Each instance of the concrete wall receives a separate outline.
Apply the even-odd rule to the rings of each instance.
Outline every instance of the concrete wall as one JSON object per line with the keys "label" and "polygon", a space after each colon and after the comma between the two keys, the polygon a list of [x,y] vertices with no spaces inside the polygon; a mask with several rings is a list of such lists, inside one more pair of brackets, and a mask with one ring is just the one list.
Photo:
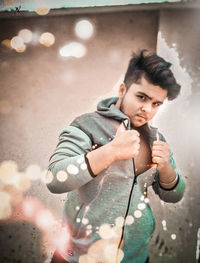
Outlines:
{"label": "concrete wall", "polygon": [[[97,103],[101,97],[116,95],[116,85],[126,69],[131,53],[140,48],[145,48],[155,51],[157,38],[158,12],[130,12],[113,14],[83,15],[77,15],[54,17],[43,17],[8,19],[0,20],[0,34],[1,40],[10,39],[22,28],[27,28],[34,32],[35,41],[31,42],[24,53],[17,53],[1,45],[1,62],[0,66],[1,78],[1,100],[7,101],[11,110],[1,114],[1,146],[0,157],[1,161],[8,160],[14,160],[18,165],[18,170],[22,172],[33,164],[42,170],[47,168],[48,160],[57,143],[59,134],[62,128],[70,122],[75,116],[95,109]],[[44,262],[46,255],[53,247],[45,238],[45,231],[41,230],[41,235],[38,234],[38,226],[36,222],[26,222],[22,210],[18,209],[13,216],[16,221],[14,227],[12,221],[3,220],[1,230],[1,245],[5,248],[1,254],[1,262],[15,262],[19,261],[25,263],[40,262]],[[43,206],[49,209],[57,219],[61,218],[63,203],[66,195],[54,195],[49,193],[42,181],[38,179],[31,181],[31,186],[25,195],[31,197],[37,198]],[[63,59],[59,54],[59,50],[62,46],[71,41],[78,41],[86,46],[88,52],[82,59],[73,58]],[[94,37],[87,41],[78,39],[74,33],[75,23],[81,18],[87,18],[93,22],[95,29]],[[38,36],[45,31],[53,33],[56,41],[52,47],[47,48],[37,42]],[[26,237],[34,235],[35,239],[28,244]],[[21,234],[16,236],[15,227],[20,230]],[[7,192],[15,197],[15,194],[6,188]],[[34,247],[34,243],[41,243],[41,246]],[[23,247],[19,251],[18,246]]]}
{"label": "concrete wall", "polygon": [[[200,30],[200,18],[198,10],[181,10],[177,11],[173,10],[162,11],[160,13],[158,36],[157,49],[158,54],[171,61],[174,73],[177,79],[182,86],[181,96],[162,111],[162,117],[157,122],[169,141],[175,154],[175,159],[179,168],[185,179],[186,185],[186,190],[184,198],[181,202],[176,205],[157,205],[155,209],[158,216],[157,221],[158,225],[157,232],[154,237],[155,238],[159,235],[159,242],[156,244],[152,241],[153,255],[161,253],[160,262],[195,262],[197,238],[197,232],[200,225],[200,212],[199,207],[200,201],[200,194],[199,190],[200,180],[200,170],[199,166],[200,146],[199,136],[200,132],[200,126],[199,122],[200,110],[199,106],[200,98],[199,69],[200,71],[200,48],[199,44]],[[169,226],[167,234],[163,229],[160,223],[164,218]],[[176,240],[171,240],[171,234],[176,234]],[[171,255],[169,258],[169,251],[171,251]]]}
{"label": "concrete wall", "polygon": [[[198,178],[199,170],[198,165],[199,148],[197,147],[199,127],[197,123],[198,103],[199,94],[198,90],[199,80],[198,74],[199,66],[199,46],[197,41],[199,36],[198,18],[199,12],[193,11],[141,11],[92,15],[72,15],[56,17],[43,17],[8,19],[0,19],[0,40],[11,39],[21,28],[27,28],[34,32],[34,41],[28,45],[25,53],[18,53],[3,46],[0,47],[1,57],[0,69],[1,79],[0,95],[2,104],[0,117],[1,123],[0,131],[1,141],[0,161],[13,160],[18,164],[18,171],[23,172],[33,164],[43,171],[47,168],[48,159],[56,146],[59,134],[62,128],[78,115],[95,109],[95,105],[101,98],[111,96],[116,94],[119,81],[126,69],[131,53],[141,48],[146,48],[159,53],[175,64],[174,70],[175,74],[183,84],[184,90],[183,95],[175,102],[165,107],[162,113],[165,118],[158,117],[155,122],[161,129],[170,143],[175,154],[175,158],[188,185],[185,197],[178,205],[169,205],[161,203],[152,193],[152,203],[157,221],[157,229],[152,240],[150,254],[153,262],[194,262],[195,258],[196,234],[199,223],[199,210],[194,208],[199,207]],[[54,246],[50,242],[46,232],[39,228],[39,224],[32,219],[25,216],[20,202],[12,202],[11,206],[13,213],[10,219],[1,220],[0,229],[0,245],[3,249],[0,258],[1,262],[43,263]],[[26,191],[21,193],[21,202],[26,196],[35,198],[44,208],[48,208],[58,220],[61,218],[62,208],[66,196],[49,194],[41,179],[31,180],[31,187]],[[64,59],[59,56],[59,49],[65,44],[72,41],[79,41],[87,47],[87,54],[81,59],[72,58]],[[78,39],[74,33],[74,25],[81,17],[90,19],[93,23],[95,28],[94,37],[87,41]],[[53,33],[56,40],[54,45],[48,48],[43,46],[37,42],[38,36],[45,31]],[[11,199],[16,199],[17,192],[13,189],[3,186],[2,191],[7,192],[11,195]],[[167,232],[163,230],[161,222],[164,218],[167,222]],[[176,234],[176,240],[171,240],[171,234]]]}

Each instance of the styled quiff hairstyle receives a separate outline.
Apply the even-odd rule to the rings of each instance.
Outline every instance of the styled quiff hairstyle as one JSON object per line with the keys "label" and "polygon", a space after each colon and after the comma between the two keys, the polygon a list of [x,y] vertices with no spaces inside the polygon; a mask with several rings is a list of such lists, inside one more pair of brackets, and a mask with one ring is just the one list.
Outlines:
{"label": "styled quiff hairstyle", "polygon": [[177,83],[175,78],[172,72],[169,68],[171,67],[171,63],[167,62],[156,54],[155,53],[151,54],[146,54],[147,50],[141,50],[138,55],[134,53],[129,63],[127,71],[125,75],[124,82],[125,85],[127,89],[128,90],[130,86],[134,83],[138,83],[139,84],[142,77],[144,77],[146,80],[154,85],[158,85],[159,86],[163,89],[167,90],[167,96],[168,100],[172,100],[174,99],[179,95],[181,86]]}

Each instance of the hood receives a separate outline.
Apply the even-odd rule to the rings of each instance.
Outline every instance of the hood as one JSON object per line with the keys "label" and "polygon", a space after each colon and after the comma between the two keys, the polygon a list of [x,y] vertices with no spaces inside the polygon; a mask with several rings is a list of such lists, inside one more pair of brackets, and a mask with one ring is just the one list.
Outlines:
{"label": "hood", "polygon": [[[115,107],[115,105],[118,99],[118,97],[112,97],[100,101],[97,106],[97,110],[96,112],[101,115],[106,117],[115,119],[116,120],[123,121],[127,119],[128,120],[128,124],[127,127],[129,130],[131,125],[129,117],[127,116],[121,111]],[[155,127],[150,126],[148,122],[147,124],[144,125],[144,128],[149,135],[153,140],[156,140],[157,130],[159,130]]]}
{"label": "hood", "polygon": [[109,118],[113,118],[114,119],[124,121],[122,120],[128,119],[129,121],[129,119],[125,114],[115,107],[115,105],[118,99],[118,97],[112,97],[103,100],[99,102],[97,106],[97,111],[95,112],[99,113],[99,114]]}

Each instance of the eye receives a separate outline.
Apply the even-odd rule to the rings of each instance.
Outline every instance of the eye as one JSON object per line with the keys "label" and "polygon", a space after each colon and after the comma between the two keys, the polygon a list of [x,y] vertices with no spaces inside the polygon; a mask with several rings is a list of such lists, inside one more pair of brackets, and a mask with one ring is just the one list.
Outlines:
{"label": "eye", "polygon": [[142,95],[139,95],[137,96],[140,100],[145,101],[146,99],[146,97]]}
{"label": "eye", "polygon": [[152,104],[156,107],[160,107],[162,104],[158,102],[156,102]]}

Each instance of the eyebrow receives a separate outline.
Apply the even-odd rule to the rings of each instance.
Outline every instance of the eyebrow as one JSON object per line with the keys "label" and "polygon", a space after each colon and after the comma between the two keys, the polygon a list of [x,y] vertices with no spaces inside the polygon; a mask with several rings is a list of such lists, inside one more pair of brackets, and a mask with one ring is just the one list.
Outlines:
{"label": "eyebrow", "polygon": [[[149,97],[146,93],[142,92],[139,91],[138,94],[141,95],[145,96],[146,97],[150,100],[152,100],[152,97]],[[158,103],[163,104],[163,101],[156,101],[153,103]]]}

